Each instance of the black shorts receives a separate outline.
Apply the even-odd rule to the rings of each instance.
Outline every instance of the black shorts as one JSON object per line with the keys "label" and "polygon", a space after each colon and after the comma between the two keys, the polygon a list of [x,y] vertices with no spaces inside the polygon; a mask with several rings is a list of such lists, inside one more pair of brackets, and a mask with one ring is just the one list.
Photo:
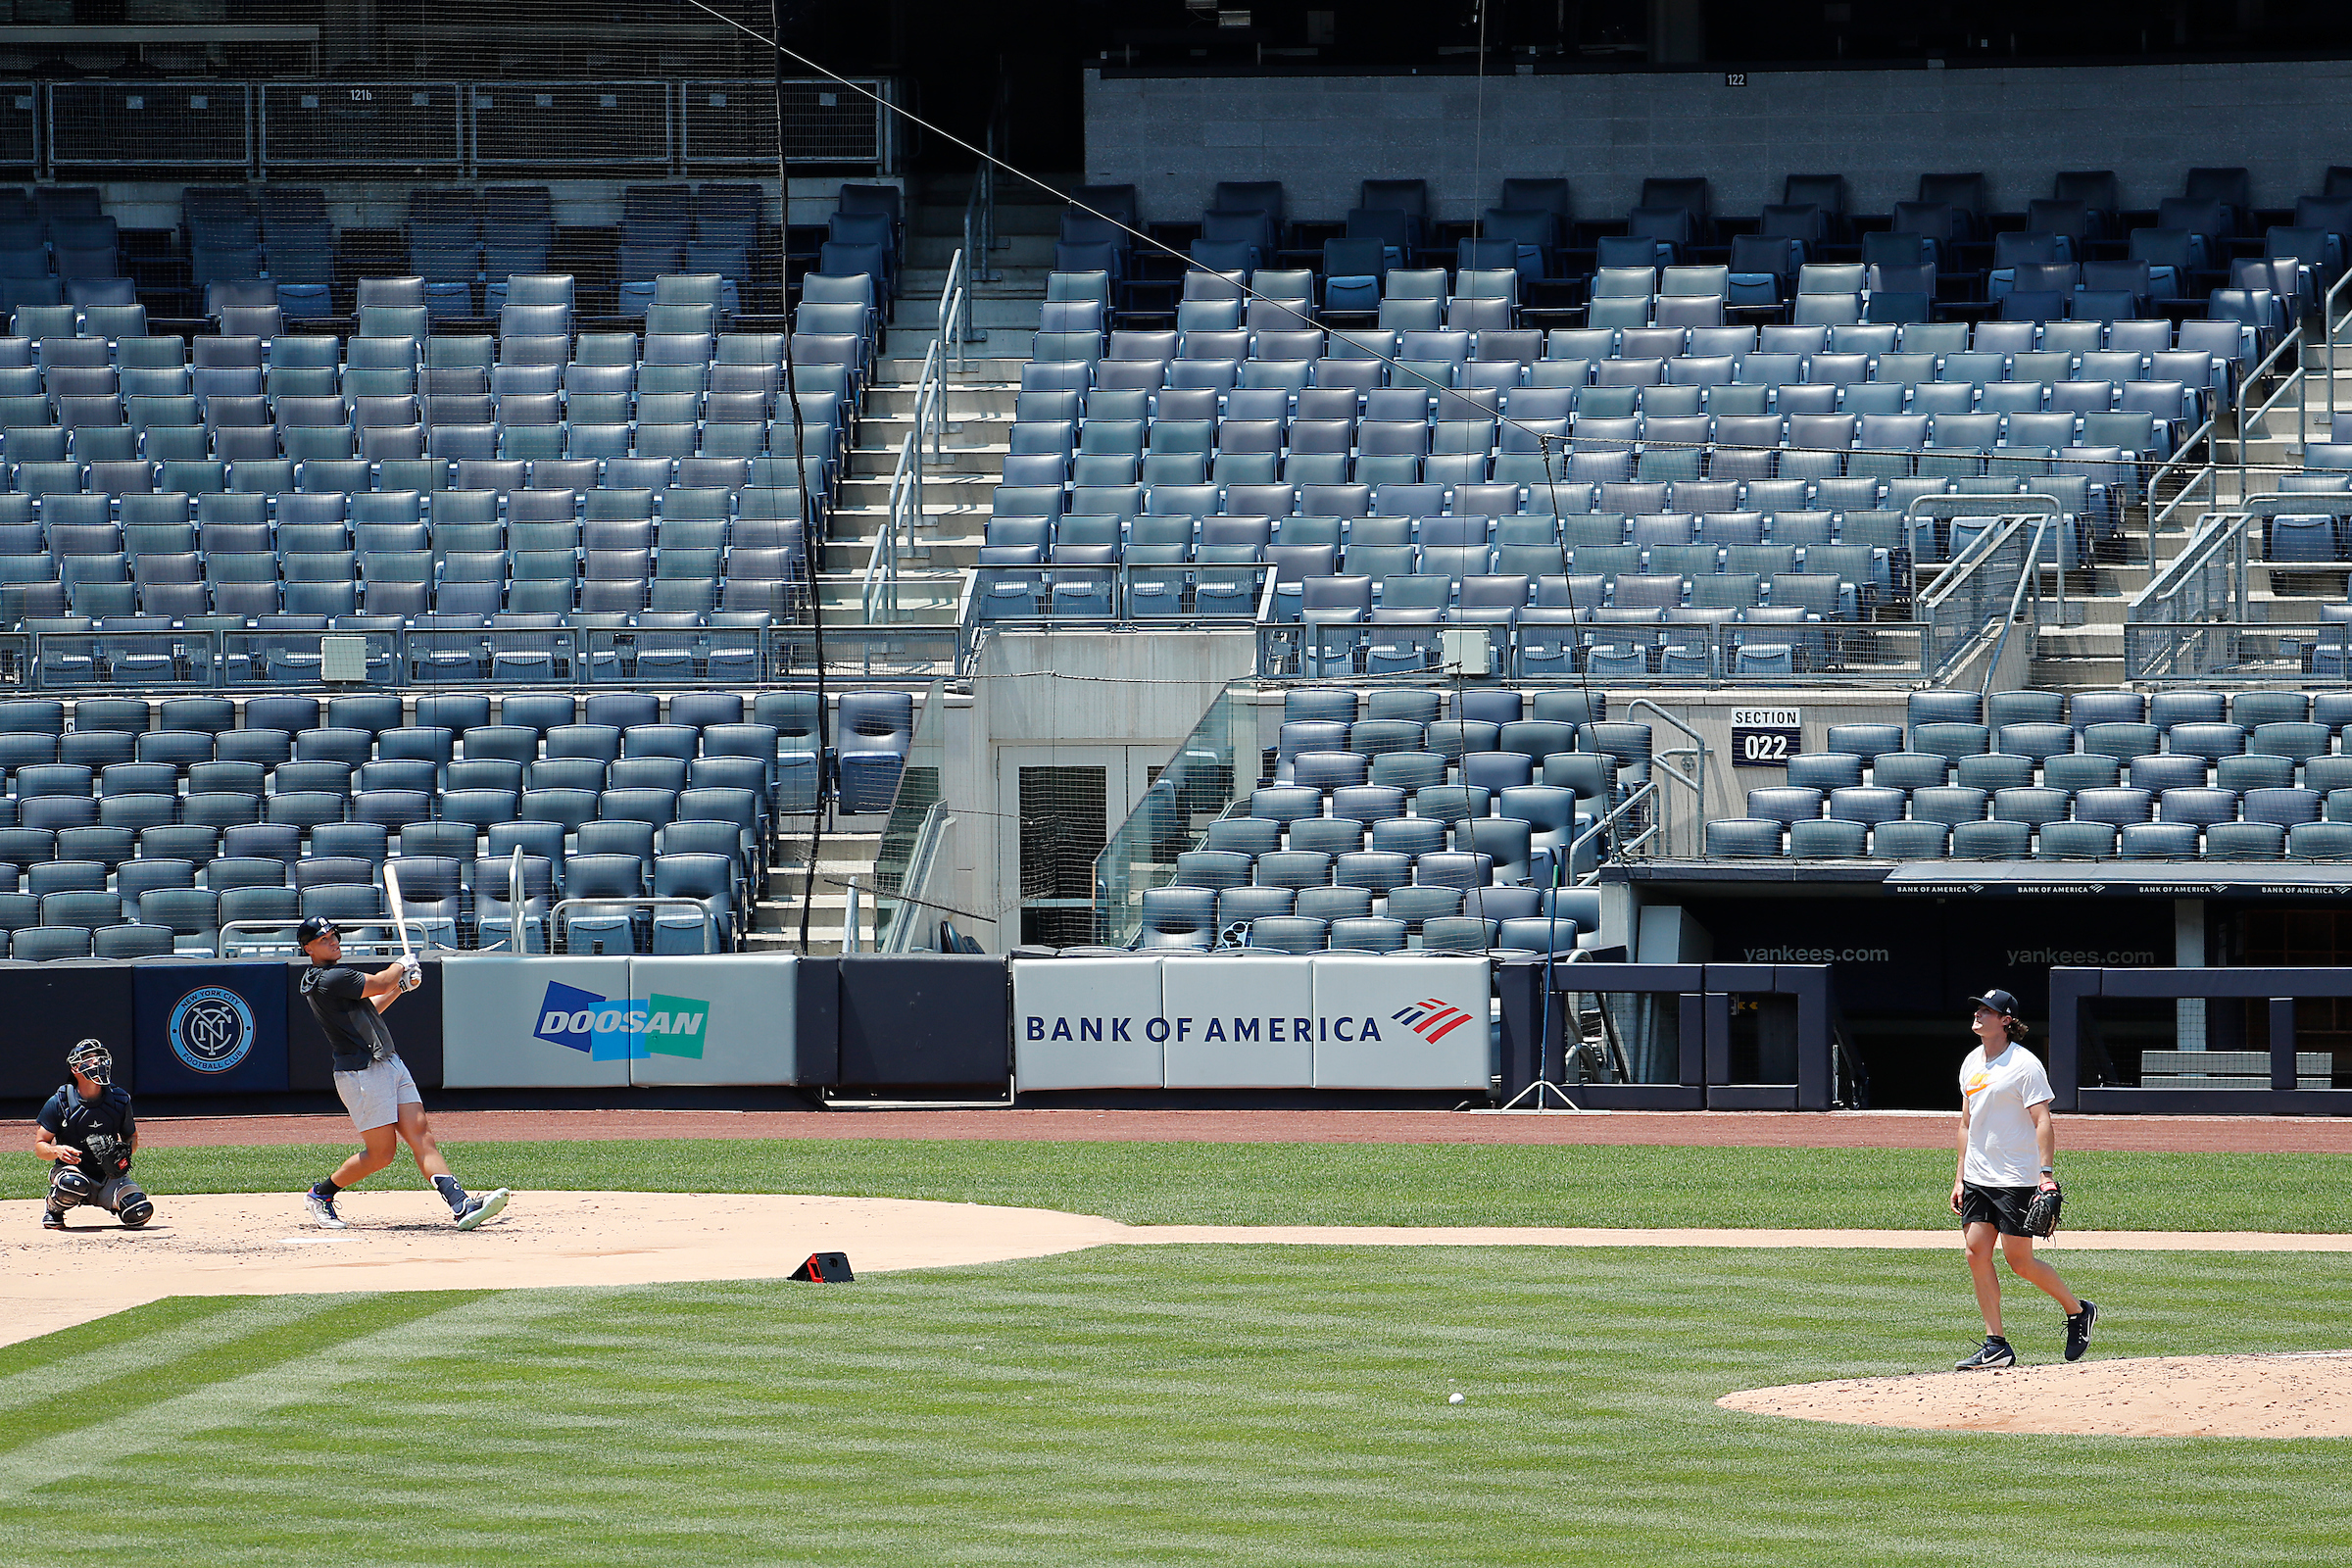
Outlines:
{"label": "black shorts", "polygon": [[1979,1223],[1993,1224],[2001,1236],[2031,1236],[2024,1223],[2028,1207],[2037,1189],[2034,1187],[1994,1187],[1962,1183],[1961,1220],[1964,1226]]}

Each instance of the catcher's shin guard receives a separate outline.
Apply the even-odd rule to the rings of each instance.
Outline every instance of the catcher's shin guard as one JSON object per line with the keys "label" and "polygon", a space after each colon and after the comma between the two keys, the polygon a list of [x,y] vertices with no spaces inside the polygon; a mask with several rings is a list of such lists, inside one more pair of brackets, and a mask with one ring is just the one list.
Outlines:
{"label": "catcher's shin guard", "polygon": [[64,1167],[53,1171],[47,1206],[50,1212],[62,1215],[67,1209],[91,1200],[98,1190],[98,1184],[78,1169]]}
{"label": "catcher's shin guard", "polygon": [[147,1223],[153,1216],[155,1211],[153,1202],[143,1191],[126,1185],[121,1191],[117,1214],[122,1224],[127,1228],[137,1228]]}

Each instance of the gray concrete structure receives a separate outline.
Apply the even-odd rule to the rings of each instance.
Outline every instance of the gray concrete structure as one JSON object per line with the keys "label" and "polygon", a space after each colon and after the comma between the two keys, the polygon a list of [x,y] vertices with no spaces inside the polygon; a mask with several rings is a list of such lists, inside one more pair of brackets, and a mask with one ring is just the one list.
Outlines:
{"label": "gray concrete structure", "polygon": [[1786,173],[1839,172],[1848,177],[1852,211],[1881,212],[1915,196],[1921,172],[1985,172],[1996,210],[2021,211],[2063,170],[2115,170],[2128,205],[2152,208],[2195,166],[2247,166],[2258,205],[2282,206],[2320,189],[2330,162],[2352,163],[2352,61],[2060,68],[1748,73],[1746,87],[1728,87],[1723,73],[1530,75],[1450,76],[1110,76],[1091,71],[1086,80],[1088,179],[1138,184],[1148,219],[1194,218],[1219,179],[1282,179],[1292,216],[1337,220],[1355,204],[1362,177],[1427,177],[1438,216],[1467,219],[1492,202],[1504,176],[1568,176],[1579,217],[1623,216],[1645,176],[1707,175],[1717,211],[1749,215],[1779,198]]}

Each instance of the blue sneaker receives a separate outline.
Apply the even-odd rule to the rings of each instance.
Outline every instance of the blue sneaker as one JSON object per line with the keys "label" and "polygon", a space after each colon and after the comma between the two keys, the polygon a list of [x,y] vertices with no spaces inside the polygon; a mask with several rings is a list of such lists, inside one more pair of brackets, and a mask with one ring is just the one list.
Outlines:
{"label": "blue sneaker", "polygon": [[313,1224],[323,1228],[336,1229],[348,1228],[347,1222],[341,1219],[335,1208],[333,1200],[314,1189],[305,1191],[304,1200],[306,1210]]}
{"label": "blue sneaker", "polygon": [[500,1189],[488,1194],[470,1197],[454,1217],[458,1228],[465,1231],[473,1230],[503,1211],[511,1196],[510,1190]]}

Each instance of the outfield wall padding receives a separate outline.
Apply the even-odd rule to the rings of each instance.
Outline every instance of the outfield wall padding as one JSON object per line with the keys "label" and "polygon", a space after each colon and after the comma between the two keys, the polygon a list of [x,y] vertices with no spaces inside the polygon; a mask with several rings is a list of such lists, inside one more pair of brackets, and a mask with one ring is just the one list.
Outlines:
{"label": "outfield wall padding", "polygon": [[796,955],[659,957],[485,956],[451,959],[441,965],[441,1078],[445,1087],[470,1089],[789,1085],[798,1081],[796,1048],[801,961]]}
{"label": "outfield wall padding", "polygon": [[1165,1081],[1164,1046],[1152,1026],[1162,1020],[1163,958],[1140,953],[1126,957],[1013,959],[1010,963],[1016,1079],[1022,1090],[1162,1087]]}
{"label": "outfield wall padding", "polygon": [[193,1096],[280,1094],[289,1090],[287,1020],[288,968],[280,959],[235,962],[161,959],[140,963],[132,969],[136,1080],[140,1091],[150,1095]]}
{"label": "outfield wall padding", "polygon": [[1090,1088],[1444,1089],[1487,1092],[1494,1069],[1485,956],[1200,956],[1140,954],[1128,956],[1012,960],[1017,1083],[1023,1091]]}
{"label": "outfield wall padding", "polygon": [[932,955],[912,956],[852,955],[839,960],[839,1084],[854,1087],[969,1086],[1001,1089],[1009,1085],[1010,985],[1007,960],[1002,956]]}
{"label": "outfield wall padding", "polygon": [[808,1086],[830,1086],[840,1083],[840,957],[833,956],[797,957],[797,1003],[795,1013],[797,1082]]}
{"label": "outfield wall padding", "polygon": [[[615,1026],[597,1030],[597,1018],[625,1014],[629,993],[627,957],[477,956],[444,962],[441,991],[444,1027],[443,1084],[449,1088],[619,1088],[631,1082],[624,1036]],[[561,1023],[542,1036],[541,1024],[550,1014],[561,1014]],[[569,1027],[582,1014],[586,1014],[586,1028]]]}
{"label": "outfield wall padding", "polygon": [[798,957],[790,955],[712,955],[630,958],[627,993],[633,1013],[641,1009],[645,1018],[642,1050],[629,1058],[630,1081],[636,1085],[789,1085],[797,1082]]}
{"label": "outfield wall padding", "polygon": [[44,962],[0,962],[0,1013],[9,1023],[0,1033],[0,1099],[43,1100],[70,1077],[63,1061],[69,1050],[82,1038],[96,1038],[106,1045],[116,1060],[117,1081],[135,1091],[138,1087],[134,1044],[133,967],[107,961],[52,961]]}

